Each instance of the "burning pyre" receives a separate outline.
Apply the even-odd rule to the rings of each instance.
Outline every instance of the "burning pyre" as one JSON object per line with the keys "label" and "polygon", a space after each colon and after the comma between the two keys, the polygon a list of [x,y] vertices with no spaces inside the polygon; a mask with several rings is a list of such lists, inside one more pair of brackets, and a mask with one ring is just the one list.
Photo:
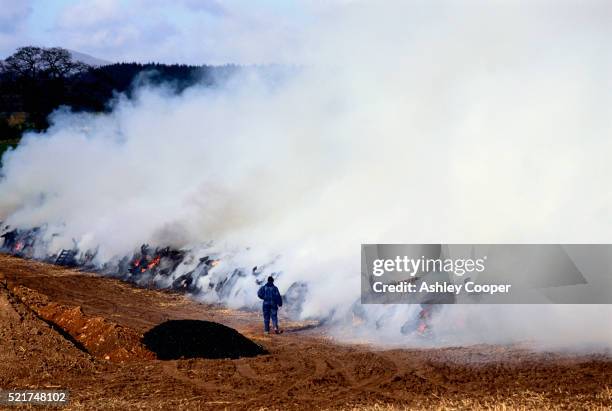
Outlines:
{"label": "burning pyre", "polygon": [[[220,257],[216,255],[207,255],[200,257],[190,250],[176,249],[170,247],[156,248],[144,243],[138,252],[101,264],[96,262],[97,250],[80,250],[75,242],[71,249],[63,249],[53,254],[46,254],[47,249],[41,228],[26,230],[4,227],[0,232],[0,251],[25,258],[31,258],[58,265],[95,272],[129,281],[140,286],[167,289],[193,294],[214,294],[212,300],[225,301],[238,293],[245,281],[252,281],[257,286],[263,284],[268,274],[277,277],[280,273],[266,273],[262,266],[249,269],[240,268],[218,270],[212,276],[211,271],[220,264]],[[284,298],[287,310],[298,316],[307,292],[306,283],[296,283],[290,286]]]}
{"label": "burning pyre", "polygon": [[[26,258],[32,258],[58,265],[96,272],[131,282],[139,286],[174,290],[195,295],[207,295],[213,301],[227,301],[238,294],[246,283],[251,282],[258,286],[264,283],[268,274],[277,277],[282,273],[268,273],[263,266],[255,266],[250,269],[238,268],[214,270],[220,263],[220,257],[216,255],[199,256],[190,250],[169,248],[154,248],[144,243],[138,252],[101,264],[96,263],[97,250],[80,251],[76,244],[70,249],[63,249],[55,254],[46,254],[46,249],[40,227],[28,230],[9,229],[5,227],[0,236],[0,251]],[[440,306],[435,304],[423,305],[416,318],[410,318],[401,328],[401,333],[429,337],[432,331],[432,318],[438,313]],[[283,296],[285,311],[291,318],[298,318],[302,311],[302,307],[308,293],[308,285],[303,282],[294,282]],[[351,311],[353,326],[363,325],[368,316],[357,300]],[[385,315],[375,321],[376,328],[380,327],[385,320]],[[333,313],[326,319],[319,319],[321,324],[332,318]]]}

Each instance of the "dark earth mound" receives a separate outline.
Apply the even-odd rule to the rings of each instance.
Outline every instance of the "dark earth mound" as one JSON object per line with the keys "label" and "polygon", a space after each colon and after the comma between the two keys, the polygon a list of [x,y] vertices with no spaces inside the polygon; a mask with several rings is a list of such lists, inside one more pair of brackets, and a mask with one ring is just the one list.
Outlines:
{"label": "dark earth mound", "polygon": [[244,357],[251,357],[268,353],[264,348],[244,336],[232,328],[214,322],[195,320],[171,320],[155,326],[144,334],[142,341],[147,348],[156,354],[159,359],[166,360],[185,358],[207,358],[211,359],[228,358],[234,359]]}

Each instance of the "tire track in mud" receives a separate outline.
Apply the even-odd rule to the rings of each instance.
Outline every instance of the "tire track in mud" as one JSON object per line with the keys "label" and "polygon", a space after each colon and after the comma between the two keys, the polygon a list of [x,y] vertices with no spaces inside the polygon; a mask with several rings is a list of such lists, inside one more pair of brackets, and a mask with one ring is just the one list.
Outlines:
{"label": "tire track in mud", "polygon": [[381,385],[390,380],[396,375],[398,369],[397,365],[392,362],[386,360],[385,356],[375,353],[362,354],[352,353],[348,353],[338,358],[326,361],[327,369],[329,374],[340,376],[343,383],[334,394],[334,400],[329,403],[330,405],[339,401],[343,401],[349,403],[360,396],[376,395],[380,397],[379,389]]}
{"label": "tire track in mud", "polygon": [[[322,357],[320,352],[310,354],[307,350],[300,357],[301,363],[305,365],[306,371],[300,374],[290,383],[283,386],[280,394],[289,401],[307,402],[317,398],[317,406],[332,406],[340,401],[351,402],[357,396],[376,392],[382,383],[389,381],[397,374],[398,368],[394,363],[387,360],[385,356],[372,353],[365,356],[349,352],[335,357],[328,355]],[[330,400],[325,400],[320,397],[324,394]],[[378,366],[372,369],[372,364],[378,364]],[[365,374],[359,367],[365,367]],[[364,359],[370,360],[364,364]]]}
{"label": "tire track in mud", "polygon": [[[323,402],[319,399],[318,405],[331,406],[343,401],[349,403],[359,397],[374,396],[382,400],[395,401],[399,399],[410,400],[413,395],[411,387],[416,386],[418,392],[427,393],[438,387],[444,390],[453,388],[432,380],[426,371],[421,370],[427,364],[423,362],[408,366],[404,360],[395,358],[393,353],[382,352],[364,353],[347,353],[334,357],[317,358],[311,362],[313,372],[302,376],[285,390],[283,394],[289,399],[295,398],[300,400],[309,399],[308,395],[319,395],[323,389],[327,389],[324,394],[332,399]],[[298,395],[291,393],[292,389],[301,386],[307,388],[307,394],[302,393]],[[403,386],[389,394],[386,389],[394,385]]]}
{"label": "tire track in mud", "polygon": [[[180,362],[162,362],[162,369],[165,375],[200,390],[212,392],[222,389],[230,389],[237,395],[244,397],[240,402],[241,407],[249,408],[259,403],[259,399],[249,399],[250,395],[256,397],[263,391],[273,391],[276,398],[281,397],[288,401],[303,404],[316,400],[318,406],[332,406],[340,401],[350,402],[357,395],[377,395],[379,399],[398,400],[397,393],[391,395],[380,393],[381,388],[397,379],[401,381],[405,373],[415,375],[416,371],[391,355],[384,352],[366,353],[345,352],[337,356],[323,354],[314,348],[303,350],[291,362],[286,359],[282,351],[295,348],[296,344],[291,341],[284,341],[280,337],[268,342],[276,343],[275,349],[271,354],[255,359],[242,359],[230,361],[232,369],[224,376],[208,381],[190,374],[207,366],[196,360],[192,366],[179,367]],[[329,400],[321,399],[322,391]],[[408,399],[409,392],[399,397]],[[431,382],[424,376],[419,378]],[[261,364],[263,357],[267,357],[265,361]],[[286,366],[291,363],[291,367]]]}
{"label": "tire track in mud", "polygon": [[194,386],[203,390],[208,391],[214,391],[218,389],[218,385],[217,385],[198,379],[186,376],[177,367],[176,361],[160,361],[162,370],[167,376],[179,381],[189,386]]}
{"label": "tire track in mud", "polygon": [[254,381],[261,382],[268,382],[273,381],[273,378],[260,375],[256,373],[253,369],[248,363],[241,362],[240,363],[238,359],[235,365],[236,369],[236,374]]}

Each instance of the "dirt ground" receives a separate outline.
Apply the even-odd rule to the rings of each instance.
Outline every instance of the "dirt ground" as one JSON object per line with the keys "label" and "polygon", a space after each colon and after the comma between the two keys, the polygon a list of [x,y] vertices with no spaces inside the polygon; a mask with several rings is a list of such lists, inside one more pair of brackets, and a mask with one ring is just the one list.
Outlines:
{"label": "dirt ground", "polygon": [[[70,409],[376,409],[612,409],[612,357],[608,354],[575,355],[566,353],[534,352],[524,347],[478,346],[437,349],[410,349],[378,350],[368,346],[339,344],[324,334],[326,330],[299,323],[286,323],[287,333],[265,337],[261,332],[261,320],[258,314],[199,304],[175,293],[137,288],[125,282],[0,254],[0,389],[65,388],[70,390]],[[234,360],[191,359],[160,361],[141,342],[142,335],[154,326],[171,319],[198,319],[218,322],[234,328],[264,347],[271,354]]]}

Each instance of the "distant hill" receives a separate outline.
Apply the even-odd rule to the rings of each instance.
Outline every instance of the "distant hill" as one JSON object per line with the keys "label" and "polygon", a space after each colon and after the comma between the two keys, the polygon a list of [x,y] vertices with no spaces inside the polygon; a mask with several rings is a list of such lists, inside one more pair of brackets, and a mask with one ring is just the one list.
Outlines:
{"label": "distant hill", "polygon": [[98,67],[107,65],[112,64],[112,62],[92,56],[88,54],[69,49],[67,49],[70,53],[73,60],[86,64],[93,67]]}

